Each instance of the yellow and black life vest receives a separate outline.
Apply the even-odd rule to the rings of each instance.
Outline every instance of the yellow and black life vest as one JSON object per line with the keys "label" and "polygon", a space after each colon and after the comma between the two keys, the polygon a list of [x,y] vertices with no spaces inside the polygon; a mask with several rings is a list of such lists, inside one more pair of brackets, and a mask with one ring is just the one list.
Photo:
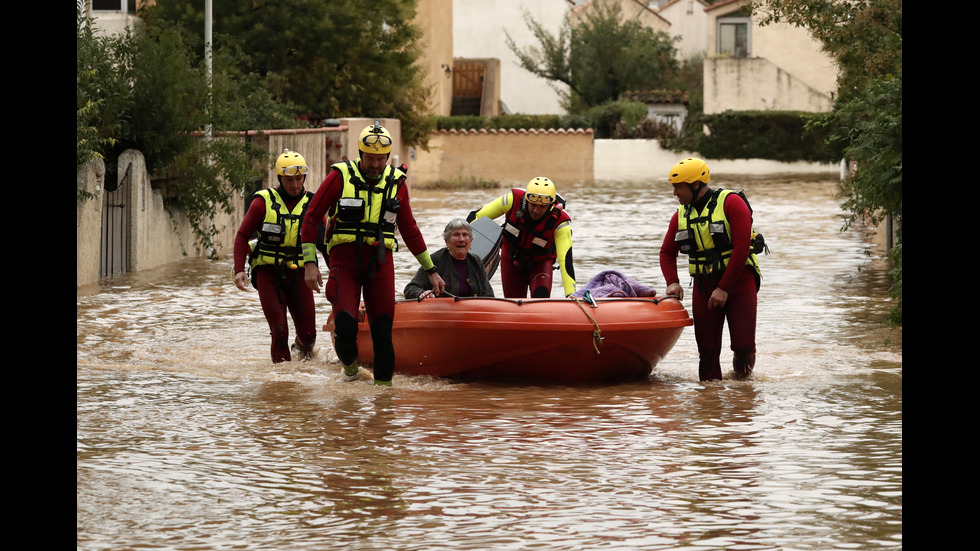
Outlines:
{"label": "yellow and black life vest", "polygon": [[[678,209],[678,223],[675,238],[679,251],[689,255],[689,270],[691,275],[702,275],[723,271],[728,264],[732,249],[731,228],[723,207],[726,198],[734,190],[720,189],[714,191],[703,210],[697,212],[692,205],[680,205]],[[761,272],[756,254],[750,250],[746,264],[754,269],[757,275],[761,276]]]}
{"label": "yellow and black life vest", "polygon": [[[405,177],[405,172],[390,165],[386,166],[377,184],[372,186],[366,183],[359,170],[359,164],[349,160],[332,165],[332,168],[340,172],[344,182],[343,190],[340,200],[329,210],[330,229],[326,239],[327,253],[336,245],[348,243],[366,244],[372,246],[382,241],[385,249],[396,251],[398,246],[395,236],[395,222],[400,205],[397,199],[398,190]],[[379,258],[383,262],[383,250],[379,249]]]}
{"label": "yellow and black life vest", "polygon": [[257,241],[250,255],[250,265],[252,269],[261,265],[285,265],[289,267],[302,267],[305,263],[303,259],[300,237],[300,229],[310,200],[314,194],[306,191],[290,212],[276,189],[263,189],[254,194],[263,198],[266,206],[265,218],[259,229]]}

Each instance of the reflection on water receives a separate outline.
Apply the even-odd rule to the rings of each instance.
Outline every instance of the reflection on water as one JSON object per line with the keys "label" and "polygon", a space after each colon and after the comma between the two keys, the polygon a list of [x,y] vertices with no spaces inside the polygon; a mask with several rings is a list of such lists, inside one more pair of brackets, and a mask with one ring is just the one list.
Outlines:
{"label": "reflection on water", "polygon": [[[321,334],[317,361],[272,364],[268,357],[268,331],[254,293],[237,292],[230,280],[231,261],[189,260],[154,270],[120,276],[79,291],[77,306],[77,543],[79,549],[676,549],[874,549],[902,547],[902,390],[901,330],[882,324],[888,312],[883,268],[868,258],[861,234],[838,232],[843,222],[830,182],[738,182],[750,194],[756,222],[774,253],[762,258],[758,364],[751,380],[698,383],[693,331],[687,331],[648,381],[608,386],[580,387],[467,383],[397,375],[392,390],[342,381],[328,338]],[[676,207],[666,184],[637,183],[563,189],[575,231],[575,266],[580,282],[610,267],[659,289],[663,286],[656,259],[668,218]],[[446,221],[485,203],[496,191],[415,192],[412,204],[433,250]],[[407,283],[417,267],[409,253],[396,254],[397,284]],[[330,310],[320,297],[318,319],[321,325]]]}

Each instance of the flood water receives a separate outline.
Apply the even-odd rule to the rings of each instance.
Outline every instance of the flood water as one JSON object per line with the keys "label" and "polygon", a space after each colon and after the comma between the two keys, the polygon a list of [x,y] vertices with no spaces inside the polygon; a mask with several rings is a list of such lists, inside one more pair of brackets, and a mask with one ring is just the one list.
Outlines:
{"label": "flood water", "polygon": [[[604,386],[462,383],[396,374],[391,389],[342,380],[328,336],[319,334],[317,361],[271,364],[269,337],[256,294],[237,291],[232,282],[230,257],[216,262],[194,259],[80,288],[77,296],[76,463],[77,549],[254,550],[419,550],[902,549],[902,331],[884,324],[889,309],[884,268],[868,256],[861,232],[843,232],[835,182],[781,180],[711,183],[746,189],[772,254],[760,257],[764,278],[760,294],[757,368],[749,381],[731,381],[731,351],[723,352],[724,381],[699,383],[693,328],[689,328],[647,381]],[[602,269],[615,269],[663,292],[657,254],[675,201],[664,181],[560,188],[573,219],[575,268],[580,284]],[[413,207],[432,251],[441,246],[442,226],[500,194],[495,190],[447,191],[413,191]],[[418,266],[405,249],[396,255],[398,293]],[[318,296],[318,327],[327,319],[330,304]],[[473,343],[474,355],[483,347],[507,343]]]}

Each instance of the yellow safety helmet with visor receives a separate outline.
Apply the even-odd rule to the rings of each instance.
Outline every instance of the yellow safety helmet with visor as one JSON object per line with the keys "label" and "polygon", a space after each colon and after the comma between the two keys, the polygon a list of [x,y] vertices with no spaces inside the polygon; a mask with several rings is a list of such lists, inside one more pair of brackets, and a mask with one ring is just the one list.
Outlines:
{"label": "yellow safety helmet with visor", "polygon": [[392,146],[392,138],[388,130],[381,126],[379,120],[375,120],[374,124],[367,127],[361,132],[358,143],[358,150],[364,153],[375,154],[387,154],[391,152]]}
{"label": "yellow safety helmet with visor", "polygon": [[551,205],[556,200],[557,194],[556,188],[553,182],[549,179],[545,177],[536,177],[530,180],[526,188],[524,198],[530,203],[545,205]]}
{"label": "yellow safety helmet with visor", "polygon": [[303,156],[298,153],[285,148],[284,151],[278,158],[276,162],[276,174],[280,176],[287,176],[304,175],[308,174],[309,170],[308,166]]}

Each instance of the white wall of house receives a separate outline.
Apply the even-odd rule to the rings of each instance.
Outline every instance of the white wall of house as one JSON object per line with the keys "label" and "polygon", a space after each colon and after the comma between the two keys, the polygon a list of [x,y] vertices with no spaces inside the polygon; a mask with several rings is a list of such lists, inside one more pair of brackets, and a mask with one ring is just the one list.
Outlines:
{"label": "white wall of house", "polygon": [[673,0],[660,7],[658,13],[671,23],[669,35],[682,38],[675,46],[678,51],[677,58],[681,61],[685,61],[698,54],[703,56],[707,50],[707,25],[708,17],[704,10],[706,5],[700,0]]}
{"label": "white wall of house", "polygon": [[592,0],[583,2],[575,2],[579,4],[572,10],[572,25],[582,22],[592,8],[595,2],[605,2],[607,6],[617,6],[623,19],[628,20],[637,19],[644,26],[656,31],[669,32],[671,23],[658,13],[655,6],[649,5],[643,0]]}
{"label": "white wall of house", "polygon": [[453,0],[453,56],[457,58],[499,58],[501,63],[501,99],[510,113],[529,114],[559,114],[564,112],[560,105],[559,90],[567,90],[566,86],[552,83],[521,68],[517,57],[507,46],[507,34],[522,48],[539,45],[525,21],[524,10],[550,33],[557,35],[571,4],[566,0]]}
{"label": "white wall of house", "polygon": [[[708,114],[732,110],[798,110],[823,113],[832,109],[838,69],[835,63],[821,48],[820,44],[812,38],[807,30],[784,23],[760,26],[756,15],[748,18],[738,11],[752,0],[735,0],[730,2],[717,4],[707,9],[707,42],[708,54],[704,64],[704,112]],[[746,49],[741,57],[721,51],[718,36],[719,19],[735,16],[743,20],[739,23],[748,26],[747,42],[740,45]]]}
{"label": "white wall of house", "polygon": [[836,93],[838,68],[833,59],[823,52],[821,46],[806,30],[784,23],[762,26],[754,24],[752,30],[752,56],[766,59],[814,90],[829,97]]}
{"label": "white wall of house", "polygon": [[704,113],[709,114],[721,113],[727,110],[740,111],[784,111],[829,112],[833,107],[833,100],[831,96],[810,86],[767,59],[766,58],[709,58],[704,60]]}

